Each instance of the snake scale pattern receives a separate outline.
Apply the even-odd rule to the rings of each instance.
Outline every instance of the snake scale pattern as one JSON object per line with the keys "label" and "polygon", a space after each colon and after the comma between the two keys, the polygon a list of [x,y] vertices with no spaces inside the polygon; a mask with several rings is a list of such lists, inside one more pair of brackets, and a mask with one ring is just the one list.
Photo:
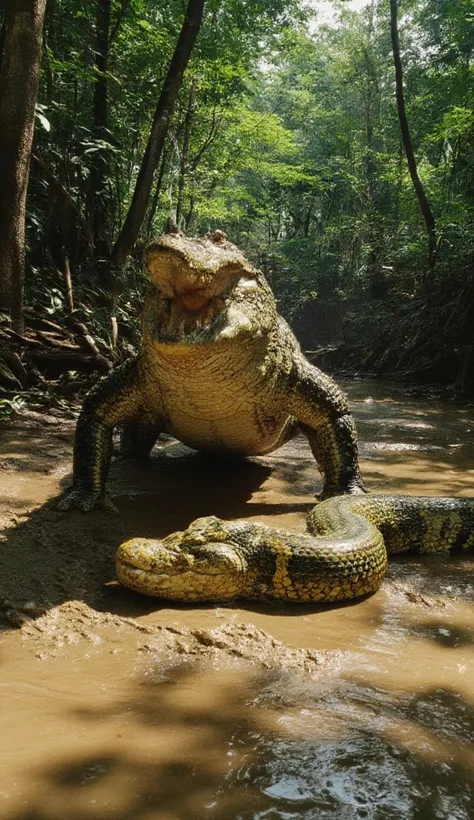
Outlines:
{"label": "snake scale pattern", "polygon": [[302,534],[249,522],[227,522],[214,517],[196,519],[186,531],[174,533],[161,541],[143,538],[135,538],[121,545],[117,554],[117,575],[122,584],[148,595],[187,602],[206,601],[223,602],[238,598],[285,601],[294,603],[331,602],[347,600],[376,591],[385,573],[388,554],[407,552],[434,553],[469,549],[474,543],[474,500],[466,498],[447,498],[370,495],[344,495],[327,500],[314,507],[308,518],[308,534]]}

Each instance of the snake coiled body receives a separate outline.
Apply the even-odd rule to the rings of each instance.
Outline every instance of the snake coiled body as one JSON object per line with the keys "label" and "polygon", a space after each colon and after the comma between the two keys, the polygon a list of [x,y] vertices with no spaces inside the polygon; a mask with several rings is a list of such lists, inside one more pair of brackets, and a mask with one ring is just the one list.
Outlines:
{"label": "snake coiled body", "polygon": [[137,537],[121,545],[117,554],[117,575],[122,584],[147,595],[190,602],[205,601],[224,602],[240,597],[258,600],[273,599],[298,603],[343,601],[374,592],[379,586],[386,570],[387,554],[405,552],[434,553],[468,549],[474,544],[474,499],[364,495],[345,495],[332,498],[314,507],[308,518],[308,533],[298,533],[251,522],[230,522],[211,517],[196,519],[185,532],[174,533],[161,541]]}

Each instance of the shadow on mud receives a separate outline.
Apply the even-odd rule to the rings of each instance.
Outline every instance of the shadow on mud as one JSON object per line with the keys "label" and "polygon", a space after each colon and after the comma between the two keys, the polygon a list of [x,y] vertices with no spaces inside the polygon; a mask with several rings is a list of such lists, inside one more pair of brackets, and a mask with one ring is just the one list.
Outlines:
{"label": "shadow on mud", "polygon": [[[121,514],[117,516],[100,510],[86,514],[76,511],[62,513],[52,508],[51,501],[26,513],[24,500],[21,520],[14,516],[11,524],[4,532],[0,550],[0,598],[19,607],[32,602],[40,608],[47,608],[69,600],[82,600],[92,607],[133,614],[159,608],[159,602],[133,595],[127,591],[105,585],[114,580],[114,560],[118,544],[133,536],[162,537],[177,529],[184,529],[195,517],[212,514],[231,519],[251,516],[264,520],[278,520],[283,516],[299,517],[303,529],[305,516],[313,505],[315,469],[309,459],[290,458],[279,463],[275,485],[281,490],[279,498],[269,498],[262,488],[273,472],[269,462],[211,459],[193,452],[173,441],[166,440],[156,448],[149,462],[123,462],[117,459],[112,465],[108,486]],[[15,460],[7,461],[6,468],[15,470],[15,478],[28,503],[28,486],[42,485],[43,475],[54,469],[55,447],[35,451],[36,435],[15,443]],[[70,485],[70,474],[60,478],[61,487]],[[15,496],[8,498],[9,507],[14,511],[17,505]]]}

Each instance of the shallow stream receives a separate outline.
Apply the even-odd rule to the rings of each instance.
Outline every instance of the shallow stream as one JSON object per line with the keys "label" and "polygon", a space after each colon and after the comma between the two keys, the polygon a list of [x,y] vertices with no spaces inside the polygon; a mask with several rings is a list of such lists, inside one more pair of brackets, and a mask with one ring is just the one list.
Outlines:
{"label": "shallow stream", "polygon": [[[113,556],[119,542],[132,535],[162,535],[187,525],[194,517],[213,513],[224,518],[247,518],[302,530],[319,478],[304,438],[273,455],[240,464],[208,461],[169,439],[159,444],[147,466],[114,462],[109,488],[122,515],[58,513],[47,504],[70,480],[73,425],[53,415],[49,420],[22,419],[1,431],[1,513],[4,532],[0,547],[0,603],[6,625],[0,633],[0,819],[5,820],[354,820],[473,820],[474,808],[474,557],[402,557],[392,561],[382,588],[372,597],[344,606],[279,606],[239,602],[231,606],[174,606],[128,593],[114,583]],[[360,381],[345,384],[358,425],[363,473],[372,492],[474,496],[474,449],[470,409],[408,398],[395,387]]]}

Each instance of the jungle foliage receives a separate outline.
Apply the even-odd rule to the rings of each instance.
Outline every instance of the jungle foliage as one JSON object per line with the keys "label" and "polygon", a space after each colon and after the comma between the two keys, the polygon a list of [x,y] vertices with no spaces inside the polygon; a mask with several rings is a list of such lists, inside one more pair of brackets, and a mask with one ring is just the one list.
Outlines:
{"label": "jungle foliage", "polygon": [[[162,231],[170,218],[192,235],[220,227],[269,276],[282,312],[294,326],[307,348],[333,347],[335,367],[445,383],[461,393],[473,392],[474,362],[474,0],[399,0],[397,7],[405,108],[417,171],[433,216],[432,246],[407,162],[397,105],[390,0],[370,0],[356,12],[343,0],[308,2],[294,0],[206,0],[198,33],[157,160],[148,205],[131,253],[121,260],[114,252],[132,202],[158,102],[182,27],[187,5],[179,0],[48,0],[27,208],[26,304],[57,322],[80,305],[79,322],[87,321],[101,351],[113,359],[126,355],[136,344],[136,319],[144,284],[140,256],[150,237]],[[318,13],[331,7],[332,21],[323,23]]]}

